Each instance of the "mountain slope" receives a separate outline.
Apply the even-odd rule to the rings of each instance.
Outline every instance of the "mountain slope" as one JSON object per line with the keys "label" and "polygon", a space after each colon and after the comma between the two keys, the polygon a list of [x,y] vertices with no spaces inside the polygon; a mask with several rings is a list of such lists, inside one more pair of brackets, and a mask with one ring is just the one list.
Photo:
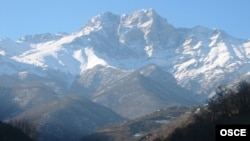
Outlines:
{"label": "mountain slope", "polygon": [[212,30],[201,26],[197,26],[190,30],[184,32],[183,34],[185,38],[182,45],[179,46],[176,51],[180,57],[173,63],[174,69],[173,73],[176,78],[180,84],[199,93],[205,93],[209,92],[213,89],[219,85],[225,84],[246,73],[250,71],[249,62],[249,41],[241,39],[237,39],[230,36],[223,31],[215,29]]}
{"label": "mountain slope", "polygon": [[54,101],[58,99],[58,95],[54,92],[43,87],[17,87],[11,88],[5,87],[1,87],[0,89],[1,109],[0,107],[1,113],[0,120],[5,120],[21,113],[32,108],[38,107],[44,104]]}
{"label": "mountain slope", "polygon": [[190,92],[177,85],[175,78],[170,74],[155,65],[149,65],[145,67],[136,71],[121,79],[116,81],[108,86],[108,88],[105,87],[100,89],[94,95],[92,99],[96,102],[110,108],[119,114],[125,117],[130,118],[134,118],[139,117],[145,115],[162,108],[174,105],[187,105],[198,104],[191,95]]}
{"label": "mountain slope", "polygon": [[173,107],[168,107],[167,109],[163,109],[142,117],[127,121],[122,123],[110,125],[104,128],[99,129],[94,133],[90,135],[83,137],[81,141],[110,141],[108,140],[121,141],[125,140],[128,141],[141,141],[152,138],[151,136],[153,135],[162,128],[169,125],[170,124],[185,113],[191,112],[194,107],[175,106]]}
{"label": "mountain slope", "polygon": [[[98,114],[101,110],[105,111],[109,108],[121,115],[128,118],[139,117],[152,112],[160,108],[165,108],[172,105],[189,105],[196,104],[197,100],[204,101],[213,90],[221,85],[229,83],[250,73],[250,40],[236,38],[219,29],[211,29],[201,26],[190,28],[177,28],[168,23],[166,19],[157,14],[153,9],[143,9],[130,14],[116,15],[110,12],[103,13],[92,18],[84,24],[82,28],[74,33],[42,34],[26,36],[17,41],[12,41],[8,39],[0,39],[0,111],[0,118],[5,120],[14,117],[26,117],[35,113],[31,120],[43,120],[41,116],[47,112],[53,113],[46,127],[58,123],[59,127],[64,120],[58,121],[54,120],[62,114],[72,115],[72,120],[87,111],[87,116],[104,116]],[[108,117],[103,117],[106,121],[99,121],[104,123],[112,122],[109,118],[114,119],[118,116],[113,113]],[[93,125],[89,129],[93,129],[99,120],[88,117]],[[72,94],[81,95],[78,102]],[[64,97],[69,104],[62,104]],[[103,104],[106,108],[101,106],[95,103]],[[91,109],[91,105],[97,109]]]}
{"label": "mountain slope", "polygon": [[0,120],[9,121],[9,120],[26,121],[30,123],[36,127],[38,131],[39,139],[48,141],[49,140],[79,140],[83,136],[94,132],[96,128],[102,127],[110,123],[114,123],[123,121],[125,119],[112,111],[87,99],[82,96],[79,96],[71,94],[65,95],[61,95],[51,90],[41,86],[39,87],[28,87],[0,88]]}
{"label": "mountain slope", "polygon": [[70,141],[70,140],[74,141],[78,140],[83,136],[91,133],[97,129],[111,123],[120,122],[125,119],[121,117],[110,110],[102,106],[92,102],[86,99],[81,96],[73,95],[68,95],[61,97],[55,101],[29,109],[15,117],[11,120],[26,120],[32,123],[38,130],[39,140],[50,141],[56,140],[65,141]]}
{"label": "mountain slope", "polygon": [[[16,42],[11,41],[3,38],[0,43],[0,53],[4,66],[0,71],[3,74],[12,75],[17,74],[25,70],[33,74],[45,77],[47,76],[48,71],[63,73],[70,78],[74,77],[98,65],[107,66],[128,70],[135,70],[150,64],[157,64],[174,75],[180,85],[189,89],[194,93],[203,94],[209,94],[213,88],[217,87],[220,83],[227,83],[249,71],[250,45],[249,40],[239,39],[233,37],[218,29],[211,29],[200,26],[192,28],[176,28],[167,22],[167,20],[161,17],[153,9],[143,9],[135,12],[129,15],[115,15],[109,12],[104,13],[94,17],[84,24],[81,30],[71,34],[61,34],[53,35],[49,34],[29,36],[23,38]],[[70,80],[68,85],[72,85]],[[19,66],[18,68],[13,66]]]}

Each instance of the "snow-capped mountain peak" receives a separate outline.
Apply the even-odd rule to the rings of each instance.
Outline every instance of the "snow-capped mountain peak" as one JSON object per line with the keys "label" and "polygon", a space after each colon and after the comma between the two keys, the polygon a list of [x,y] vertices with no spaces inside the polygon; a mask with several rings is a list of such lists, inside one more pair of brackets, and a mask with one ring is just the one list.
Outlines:
{"label": "snow-capped mountain peak", "polygon": [[[192,28],[176,28],[152,9],[143,9],[130,14],[116,15],[107,11],[88,20],[80,30],[69,34],[46,34],[28,35],[17,41],[12,41],[8,39],[0,39],[0,110],[4,111],[0,116],[0,121],[13,117],[17,119],[31,119],[45,138],[47,133],[53,137],[49,140],[70,140],[80,138],[86,128],[88,134],[104,123],[123,120],[120,116],[128,118],[136,118],[173,105],[191,105],[199,103],[207,98],[209,94],[219,86],[229,83],[239,78],[250,74],[250,40],[238,39],[229,35],[225,31],[199,26]],[[74,130],[68,134],[69,128]],[[50,139],[40,138],[44,141]],[[67,115],[67,118],[59,118]]]}
{"label": "snow-capped mountain peak", "polygon": [[84,24],[83,28],[79,31],[81,32],[85,35],[87,35],[91,33],[92,32],[98,31],[102,29],[103,28],[108,29],[113,27],[116,23],[117,25],[119,21],[119,17],[118,15],[114,15],[114,14],[110,12],[107,12],[103,13],[92,18]]}
{"label": "snow-capped mountain peak", "polygon": [[[83,28],[76,32],[71,34],[56,34],[58,35],[47,34],[33,35],[22,38],[17,42],[1,40],[0,45],[0,55],[6,57],[19,65],[28,64],[39,68],[42,70],[54,70],[75,76],[98,65],[128,70],[136,70],[149,64],[155,64],[160,66],[172,73],[181,85],[196,91],[202,87],[206,88],[212,82],[220,83],[225,78],[225,74],[233,74],[236,76],[246,73],[249,69],[247,65],[249,62],[249,54],[250,50],[249,41],[232,37],[221,30],[217,29],[212,29],[201,26],[197,26],[193,28],[176,28],[167,22],[167,20],[159,15],[152,9],[143,9],[130,14],[116,15],[110,12],[106,12],[96,16],[91,19],[84,24]],[[14,69],[14,72],[20,72],[12,65],[8,65],[8,69]],[[28,71],[31,68],[21,67]],[[4,70],[1,70],[1,73],[5,74]],[[242,67],[241,71],[237,70]]]}

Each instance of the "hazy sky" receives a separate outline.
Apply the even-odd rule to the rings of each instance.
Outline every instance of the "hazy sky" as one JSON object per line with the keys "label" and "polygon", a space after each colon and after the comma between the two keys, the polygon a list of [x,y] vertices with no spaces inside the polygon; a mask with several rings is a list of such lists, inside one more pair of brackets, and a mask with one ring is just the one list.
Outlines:
{"label": "hazy sky", "polygon": [[236,37],[250,39],[250,0],[153,0],[87,0],[13,0],[0,0],[0,37],[6,37],[15,40],[20,38],[25,35],[38,34],[43,33],[74,32],[80,29],[87,20],[94,16],[107,11],[113,12],[115,14],[129,14],[140,9],[152,8],[163,17],[167,19],[169,23],[176,27],[193,27],[197,25],[202,25],[211,28],[216,28],[224,30],[231,35]]}

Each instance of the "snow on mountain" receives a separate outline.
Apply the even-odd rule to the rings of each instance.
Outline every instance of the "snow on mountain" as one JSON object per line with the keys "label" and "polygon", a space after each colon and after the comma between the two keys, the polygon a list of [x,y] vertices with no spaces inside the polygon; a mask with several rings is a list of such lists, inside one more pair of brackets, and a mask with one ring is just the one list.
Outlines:
{"label": "snow on mountain", "polygon": [[3,56],[9,56],[7,57],[14,56],[22,54],[21,53],[26,51],[30,49],[30,48],[29,44],[25,43],[21,43],[15,42],[11,40],[6,38],[2,38],[1,40],[0,38],[0,55]]}
{"label": "snow on mountain", "polygon": [[185,39],[181,45],[176,49],[176,53],[181,56],[173,63],[174,69],[173,73],[177,80],[184,86],[194,90],[199,93],[205,93],[214,89],[214,86],[222,85],[227,83],[246,73],[250,71],[249,62],[249,57],[246,53],[250,46],[246,46],[246,40],[241,39],[237,39],[228,35],[224,32],[220,30],[214,29],[208,29],[200,26],[194,28],[186,34]]}
{"label": "snow on mountain", "polygon": [[[0,39],[0,116],[1,120],[20,117],[29,118],[32,122],[39,121],[49,121],[43,123],[43,135],[49,135],[67,132],[67,124],[71,126],[71,121],[80,121],[74,125],[79,131],[88,130],[82,127],[87,124],[90,131],[114,121],[119,121],[121,117],[134,118],[139,117],[159,109],[174,105],[186,105],[197,104],[197,99],[203,101],[214,90],[219,86],[232,82],[239,78],[247,77],[250,72],[250,40],[236,38],[228,35],[225,31],[198,26],[191,28],[177,28],[170,24],[152,9],[143,9],[130,14],[116,15],[110,12],[106,12],[96,16],[86,22],[80,30],[70,34],[65,33],[28,35],[14,42],[8,39]],[[71,119],[66,121],[62,117],[66,115]],[[58,126],[63,127],[60,131],[53,127]],[[107,117],[102,111],[110,113]],[[54,131],[47,130],[52,127]],[[47,119],[45,114],[50,115]],[[110,109],[116,112],[114,114]]]}
{"label": "snow on mountain", "polygon": [[52,34],[48,33],[44,34],[28,35],[21,38],[16,42],[27,42],[33,44],[35,44],[49,41],[56,40],[57,40],[63,37],[68,35],[67,33],[61,32],[62,33]]}
{"label": "snow on mountain", "polygon": [[[176,33],[175,29],[171,25],[167,24],[166,20],[162,18],[152,10],[143,10],[130,15],[126,15],[118,16],[108,12],[97,16],[88,21],[81,30],[71,35],[60,37],[57,41],[58,35],[54,36],[50,34],[29,36],[20,39],[17,44],[23,45],[24,44],[29,44],[30,49],[21,52],[12,56],[15,61],[34,65],[45,69],[48,68],[56,69],[76,75],[85,70],[93,67],[97,65],[106,65],[129,69],[139,68],[147,64],[148,64],[145,59],[149,57],[153,57],[155,50],[155,46],[159,46],[160,49],[167,44],[171,44],[170,40],[174,40]],[[162,34],[166,35],[168,41],[163,38]]]}
{"label": "snow on mountain", "polygon": [[[16,42],[2,39],[0,42],[0,53],[2,64],[7,64],[7,69],[0,69],[1,74],[13,75],[15,73],[19,73],[24,70],[30,73],[46,76],[47,72],[52,70],[56,72],[64,73],[70,77],[75,77],[99,65],[109,67],[126,70],[127,71],[136,70],[150,64],[155,64],[160,66],[174,75],[180,85],[187,88],[195,93],[207,94],[214,88],[223,83],[227,83],[241,75],[249,72],[250,44],[249,40],[239,39],[233,37],[220,30],[197,26],[193,28],[176,28],[167,22],[167,20],[159,15],[152,9],[142,9],[131,14],[115,15],[109,12],[98,15],[87,21],[79,31],[71,34],[44,34],[27,36]],[[24,66],[21,70],[12,66]],[[4,60],[9,60],[8,63]]]}

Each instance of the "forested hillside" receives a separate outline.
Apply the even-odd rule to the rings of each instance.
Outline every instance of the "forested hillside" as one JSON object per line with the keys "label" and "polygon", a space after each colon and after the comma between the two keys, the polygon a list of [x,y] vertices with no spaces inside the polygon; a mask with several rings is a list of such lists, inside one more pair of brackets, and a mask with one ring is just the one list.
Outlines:
{"label": "forested hillside", "polygon": [[187,141],[215,141],[215,128],[217,124],[250,124],[250,84],[244,81],[237,84],[236,89],[227,88],[221,87],[218,88],[217,93],[213,98],[209,100],[208,104],[203,107],[198,108],[195,114],[186,120],[185,124],[181,124],[173,130],[172,134],[164,135],[164,131],[160,134],[157,135],[153,138],[147,139],[153,141]]}
{"label": "forested hillside", "polygon": [[[23,121],[22,125],[23,123],[22,127],[26,127],[21,129],[20,128],[14,127],[12,125],[5,123],[4,123],[0,121],[0,141],[36,141],[32,139],[29,136],[24,133],[25,129],[27,132],[30,128],[31,129],[25,122],[25,125]],[[30,130],[30,134],[32,132],[34,132]],[[21,122],[18,123],[19,124],[21,125]],[[17,122],[15,123],[17,124]]]}

